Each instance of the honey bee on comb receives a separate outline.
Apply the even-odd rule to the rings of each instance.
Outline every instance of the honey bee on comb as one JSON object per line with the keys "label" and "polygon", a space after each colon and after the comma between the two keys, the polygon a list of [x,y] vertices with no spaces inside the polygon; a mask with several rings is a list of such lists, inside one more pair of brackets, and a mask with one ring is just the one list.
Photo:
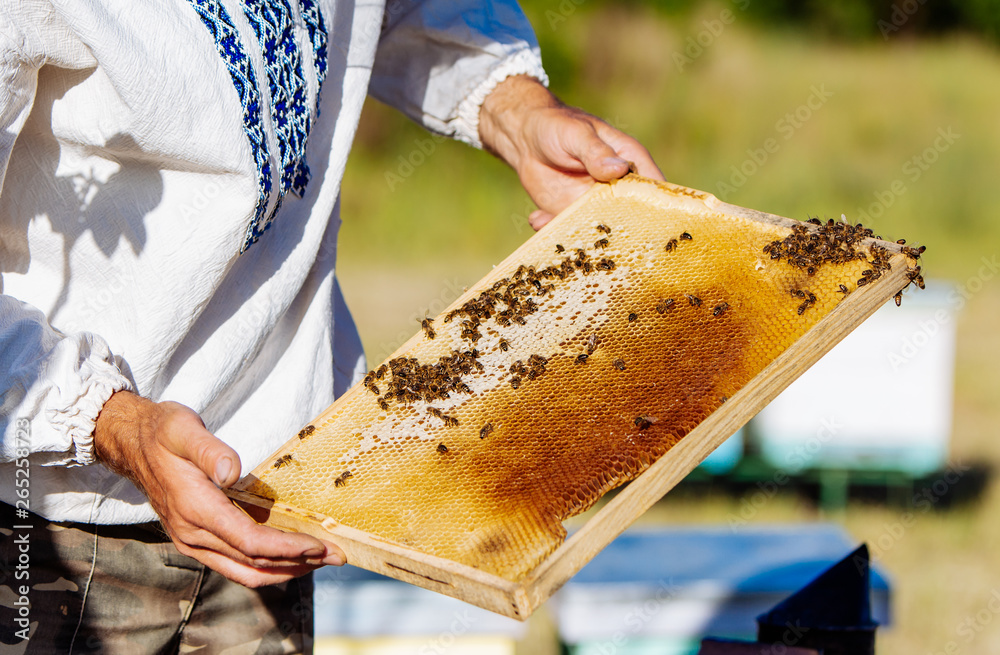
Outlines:
{"label": "honey bee on comb", "polygon": [[449,451],[448,447],[443,443],[439,443],[436,448],[437,452],[444,454],[444,453],[448,453]]}
{"label": "honey bee on comb", "polygon": [[594,245],[595,249],[605,249],[609,244],[609,240],[606,238],[602,238],[595,242]]}
{"label": "honey bee on comb", "polygon": [[488,422],[484,424],[479,433],[480,439],[484,439],[488,437],[492,433],[494,429],[493,424]]}
{"label": "honey bee on comb", "polygon": [[614,367],[620,371],[626,370],[626,365],[623,359],[618,358],[613,361]]}
{"label": "honey bee on comb", "polygon": [[433,319],[427,318],[423,318],[420,322],[422,328],[424,332],[428,339],[433,339],[436,337],[436,333],[432,326]]}
{"label": "honey bee on comb", "polygon": [[274,469],[278,469],[291,463],[294,457],[290,454],[287,454],[280,457],[274,462],[272,466]]}
{"label": "honey bee on comb", "polygon": [[315,427],[312,425],[308,425],[301,430],[297,435],[300,440],[304,439],[315,432]]}
{"label": "honey bee on comb", "polygon": [[604,234],[610,235],[612,232],[611,228],[603,224],[598,224],[596,229],[601,232],[606,233]]}
{"label": "honey bee on comb", "polygon": [[661,314],[665,314],[668,310],[674,306],[675,302],[676,301],[672,298],[660,300],[656,307],[656,311]]}
{"label": "honey bee on comb", "polygon": [[348,479],[350,479],[354,475],[348,470],[340,474],[334,481],[334,487],[342,487],[346,485]]}
{"label": "honey bee on comb", "polygon": [[658,418],[645,414],[641,414],[634,419],[634,425],[641,431],[647,430],[654,424],[658,422]]}

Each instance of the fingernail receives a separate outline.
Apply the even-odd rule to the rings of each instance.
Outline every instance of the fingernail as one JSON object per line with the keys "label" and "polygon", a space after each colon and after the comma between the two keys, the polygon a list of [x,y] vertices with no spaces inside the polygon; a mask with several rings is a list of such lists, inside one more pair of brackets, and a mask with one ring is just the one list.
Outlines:
{"label": "fingernail", "polygon": [[218,484],[225,485],[233,469],[233,464],[231,459],[227,457],[223,457],[217,463],[215,473]]}
{"label": "fingernail", "polygon": [[612,166],[617,167],[623,165],[628,165],[628,161],[622,158],[618,157],[607,157],[602,160],[602,164],[606,166]]}
{"label": "fingernail", "polygon": [[316,547],[305,550],[302,554],[301,557],[312,558],[317,558],[325,555],[326,549],[322,547]]}
{"label": "fingernail", "polygon": [[343,558],[340,555],[332,554],[322,560],[324,565],[338,566],[342,566],[345,562]]}

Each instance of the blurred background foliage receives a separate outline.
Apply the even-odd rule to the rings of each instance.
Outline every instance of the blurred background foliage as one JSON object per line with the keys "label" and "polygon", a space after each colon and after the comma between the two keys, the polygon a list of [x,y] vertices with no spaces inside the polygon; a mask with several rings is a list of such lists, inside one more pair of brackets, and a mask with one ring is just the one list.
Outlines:
{"label": "blurred background foliage", "polygon": [[[924,276],[947,280],[970,293],[959,314],[952,458],[1000,466],[1000,288],[996,266],[1000,252],[1000,120],[1000,0],[839,0],[742,0],[738,2],[559,0],[529,0],[521,4],[534,23],[553,91],[568,103],[583,107],[635,136],[648,147],[670,181],[715,193],[732,203],[799,219],[815,216],[860,220],[883,236],[926,245]],[[511,171],[495,159],[464,145],[432,137],[390,109],[368,101],[343,185],[339,274],[371,361],[379,362],[416,331],[418,317],[436,314],[532,234],[524,219],[533,208]],[[923,517],[879,562],[894,577],[896,627],[881,637],[881,652],[940,652],[964,619],[981,609],[1000,579],[995,547],[1000,541],[1000,487],[993,481],[978,502]],[[717,493],[706,498],[670,497],[649,516],[656,521],[722,521],[740,500]],[[839,519],[858,540],[876,540],[905,508],[854,501]],[[766,505],[755,520],[813,521],[822,514],[809,499],[784,494]],[[1000,653],[999,615],[990,630],[963,647],[962,653]],[[760,150],[770,138],[779,146],[761,161]],[[865,402],[854,390],[844,389],[845,402]],[[737,186],[739,170],[753,171]],[[807,104],[819,90],[825,100]],[[871,411],[907,411],[905,407]]]}

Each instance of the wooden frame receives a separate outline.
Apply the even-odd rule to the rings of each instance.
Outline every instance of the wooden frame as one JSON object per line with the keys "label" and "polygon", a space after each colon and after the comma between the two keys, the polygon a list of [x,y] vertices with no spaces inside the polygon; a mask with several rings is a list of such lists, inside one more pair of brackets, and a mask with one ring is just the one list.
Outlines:
{"label": "wooden frame", "polygon": [[[454,597],[498,613],[524,620],[578,571],[721,444],[831,348],[909,283],[907,259],[897,244],[880,243],[891,252],[891,268],[878,279],[850,294],[728,400],[616,495],[522,580],[514,582],[469,566],[423,553],[341,524],[332,518],[245,492],[253,473],[226,493],[257,522],[285,530],[306,533],[332,541],[343,549],[351,564]],[[657,185],[685,203],[692,203],[716,212],[787,228],[799,222],[721,202],[710,194],[670,184]],[[456,308],[473,296],[470,290],[451,306]],[[524,246],[498,267],[517,259]],[[409,348],[413,339],[396,352],[400,354]],[[622,182],[640,178],[630,175]],[[588,194],[576,202],[585,202]]]}

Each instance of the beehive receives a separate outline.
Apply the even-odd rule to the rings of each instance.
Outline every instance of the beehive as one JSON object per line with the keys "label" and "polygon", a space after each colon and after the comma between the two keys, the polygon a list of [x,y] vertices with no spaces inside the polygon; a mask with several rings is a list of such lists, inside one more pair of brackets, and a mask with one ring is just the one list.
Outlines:
{"label": "beehive", "polygon": [[[318,534],[339,544],[353,563],[523,619],[571,575],[833,344],[917,276],[917,250],[879,241],[859,225],[801,223],[721,203],[711,195],[632,176],[594,188],[532,238],[438,317],[430,318],[413,338],[237,485],[231,495],[271,525]],[[592,506],[605,492],[635,479],[568,542],[562,521]]]}

